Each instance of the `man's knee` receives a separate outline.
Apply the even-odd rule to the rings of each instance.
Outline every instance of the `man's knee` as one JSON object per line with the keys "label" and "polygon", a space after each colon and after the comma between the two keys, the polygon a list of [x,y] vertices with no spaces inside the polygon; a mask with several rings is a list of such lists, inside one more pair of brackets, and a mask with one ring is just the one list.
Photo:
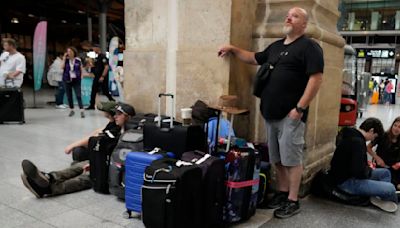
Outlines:
{"label": "man's knee", "polygon": [[73,147],[72,153],[72,157],[74,161],[84,161],[89,159],[89,153],[87,149],[88,148],[82,147],[75,147],[74,149]]}

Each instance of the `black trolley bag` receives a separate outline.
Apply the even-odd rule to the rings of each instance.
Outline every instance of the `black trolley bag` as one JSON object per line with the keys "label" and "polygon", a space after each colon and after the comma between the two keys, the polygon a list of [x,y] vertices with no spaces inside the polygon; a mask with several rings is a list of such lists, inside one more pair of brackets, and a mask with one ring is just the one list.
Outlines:
{"label": "black trolley bag", "polygon": [[109,190],[108,180],[109,168],[110,156],[112,152],[118,141],[117,137],[108,131],[108,133],[93,137],[90,136],[88,146],[89,150],[90,172],[90,177],[94,191],[101,193],[108,194]]}
{"label": "black trolley bag", "polygon": [[143,151],[143,129],[129,129],[123,133],[120,137],[118,142],[113,151],[110,158],[109,173],[109,189],[110,193],[116,196],[120,199],[125,199],[125,163],[127,154],[133,151]]}
{"label": "black trolley bag", "polygon": [[223,159],[198,151],[193,151],[189,152],[185,152],[182,156],[181,160],[193,163],[197,165],[202,169],[203,179],[203,184],[202,188],[203,198],[202,210],[204,214],[202,227],[219,227],[223,226],[223,208],[225,200],[225,188],[224,184],[225,172],[225,164]]}
{"label": "black trolley bag", "polygon": [[179,159],[183,153],[188,151],[199,150],[203,151],[207,148],[207,144],[205,134],[203,127],[199,125],[195,125],[185,126],[179,125],[173,121],[173,116],[170,117],[169,126],[165,126],[161,120],[161,97],[171,97],[171,102],[172,112],[173,114],[175,109],[174,94],[159,94],[158,99],[158,118],[159,120],[157,124],[144,124],[144,150],[151,150],[154,148],[161,148],[162,150],[174,152],[176,156]]}
{"label": "black trolley bag", "polygon": [[255,214],[257,205],[257,201],[259,184],[260,160],[258,151],[253,148],[232,148],[225,157],[226,167],[226,203],[224,207],[224,214],[223,218],[226,223],[233,223],[246,220]]}
{"label": "black trolley bag", "polygon": [[153,161],[146,169],[144,175],[144,182],[142,188],[142,219],[145,226],[149,228],[173,228],[202,227],[202,221],[204,218],[204,214],[201,210],[202,200],[202,171],[200,167],[187,162],[170,158],[165,158]]}
{"label": "black trolley bag", "polygon": [[7,78],[5,81],[6,88],[0,88],[0,124],[4,123],[5,122],[18,122],[22,124],[25,123],[24,112],[24,108],[23,93],[21,89],[12,87],[7,87],[8,83],[7,82],[9,81],[13,83],[14,83],[12,79],[8,80]]}

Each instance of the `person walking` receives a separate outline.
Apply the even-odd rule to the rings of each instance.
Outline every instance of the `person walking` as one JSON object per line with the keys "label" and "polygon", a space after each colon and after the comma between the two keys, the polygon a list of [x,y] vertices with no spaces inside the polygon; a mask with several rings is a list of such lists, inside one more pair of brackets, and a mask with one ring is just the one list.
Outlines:
{"label": "person walking", "polygon": [[5,38],[2,43],[4,51],[0,56],[0,87],[8,86],[20,88],[23,82],[23,77],[26,71],[26,61],[25,57],[21,53],[16,50],[17,46],[15,40],[10,38]]}
{"label": "person walking", "polygon": [[308,20],[308,15],[305,9],[294,7],[288,11],[283,28],[284,38],[273,43],[263,51],[256,53],[241,49],[232,45],[225,45],[220,48],[218,53],[221,58],[231,53],[245,63],[256,65],[269,64],[270,73],[267,82],[262,85],[260,110],[266,122],[267,140],[269,149],[270,162],[276,166],[278,193],[268,202],[268,208],[275,209],[274,216],[278,218],[288,218],[300,212],[300,205],[298,199],[298,195],[303,169],[303,154],[305,126],[308,112],[308,106],[316,95],[321,85],[324,65],[323,51],[317,43],[304,35]]}
{"label": "person walking", "polygon": [[109,101],[115,101],[111,95],[109,90],[108,81],[108,76],[109,66],[107,57],[102,53],[100,47],[96,44],[92,46],[93,51],[97,54],[97,56],[95,60],[94,72],[93,72],[95,77],[94,78],[92,87],[90,105],[85,109],[89,110],[93,110],[95,107],[97,93],[99,92],[100,87],[103,93],[107,97]]}
{"label": "person walking", "polygon": [[77,57],[77,50],[73,47],[69,47],[64,55],[62,67],[63,71],[63,80],[67,96],[70,109],[69,117],[71,117],[75,114],[74,110],[74,106],[73,95],[72,90],[74,90],[75,94],[81,113],[81,118],[85,118],[82,100],[81,95],[81,85],[82,65],[82,61]]}

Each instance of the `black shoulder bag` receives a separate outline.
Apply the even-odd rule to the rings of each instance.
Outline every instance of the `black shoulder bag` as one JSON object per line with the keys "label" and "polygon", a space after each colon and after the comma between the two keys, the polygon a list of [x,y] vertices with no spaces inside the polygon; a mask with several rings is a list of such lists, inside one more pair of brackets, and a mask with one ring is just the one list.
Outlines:
{"label": "black shoulder bag", "polygon": [[267,61],[267,62],[261,65],[255,76],[255,78],[253,86],[253,95],[260,98],[264,89],[273,70],[276,65],[279,61],[283,55],[287,55],[288,54],[287,50],[288,48],[287,46],[284,50],[279,53],[275,60],[276,61],[271,62]]}

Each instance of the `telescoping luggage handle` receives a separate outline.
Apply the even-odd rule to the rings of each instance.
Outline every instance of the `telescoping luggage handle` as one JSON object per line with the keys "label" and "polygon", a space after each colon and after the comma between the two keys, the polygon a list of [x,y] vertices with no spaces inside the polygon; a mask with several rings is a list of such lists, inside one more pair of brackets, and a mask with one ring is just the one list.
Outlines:
{"label": "telescoping luggage handle", "polygon": [[158,96],[158,126],[160,129],[162,125],[161,110],[161,98],[164,97],[171,97],[171,110],[172,112],[170,118],[170,129],[174,128],[173,127],[173,118],[175,111],[175,104],[174,95],[170,93],[160,93]]}

